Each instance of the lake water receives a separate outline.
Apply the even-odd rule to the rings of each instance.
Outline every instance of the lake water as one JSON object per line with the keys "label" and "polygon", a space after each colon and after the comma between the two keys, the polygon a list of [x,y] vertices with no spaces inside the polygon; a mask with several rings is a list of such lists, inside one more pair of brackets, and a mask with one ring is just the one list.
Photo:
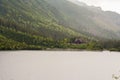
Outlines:
{"label": "lake water", "polygon": [[113,80],[112,78],[112,74],[119,75],[120,73],[120,53],[118,52],[110,52],[106,51],[102,52],[89,52],[81,51],[83,52],[71,51],[12,51],[2,52],[1,50],[0,55],[0,80]]}

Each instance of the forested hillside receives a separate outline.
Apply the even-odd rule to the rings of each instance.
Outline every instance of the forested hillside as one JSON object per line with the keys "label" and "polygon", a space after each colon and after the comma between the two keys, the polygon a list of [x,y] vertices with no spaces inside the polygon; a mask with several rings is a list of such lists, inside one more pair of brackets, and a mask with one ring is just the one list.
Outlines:
{"label": "forested hillside", "polygon": [[[22,0],[10,0],[12,1],[4,0],[0,0],[0,21],[0,37],[1,35],[0,41],[1,39],[0,49],[37,49],[56,48],[61,48],[65,47],[63,43],[67,44],[67,38],[71,39],[70,38],[82,36],[84,39],[84,36],[77,32],[71,29],[66,26],[61,25],[62,22],[64,22],[62,18],[64,18],[60,12],[55,8],[51,6],[46,2],[43,0],[35,0],[37,1],[31,0],[26,1]],[[60,22],[56,19],[61,19],[61,22]]]}
{"label": "forested hillside", "polygon": [[66,23],[68,23],[71,28],[75,30],[76,30],[81,33],[81,32],[86,35],[99,38],[99,39],[103,38],[101,39],[115,39],[120,40],[120,30],[119,25],[120,19],[120,15],[117,13],[109,11],[103,11],[100,7],[88,6],[87,5],[76,0],[46,0],[49,4],[53,5],[57,10],[61,11],[61,12],[65,17],[66,15]]}
{"label": "forested hillside", "polygon": [[[2,19],[3,17],[3,19],[8,21],[10,24],[14,22],[15,23],[18,25],[22,25],[18,28],[24,28],[22,29],[28,32],[32,32],[42,36],[51,37],[55,38],[55,39],[59,38],[58,39],[62,38],[67,37],[78,35],[80,34],[68,28],[64,27],[63,26],[58,24],[57,20],[55,19],[56,17],[54,16],[60,16],[60,17],[62,21],[62,18],[59,12],[53,7],[52,7],[49,5],[43,0],[35,0],[37,1],[31,0],[26,1],[22,0],[10,0],[12,1],[4,0],[0,0],[1,2],[0,6],[1,8],[0,15]],[[54,9],[54,12],[57,12],[55,13],[53,13],[53,12]],[[56,14],[58,15],[55,15]],[[57,34],[54,34],[55,33]]]}
{"label": "forested hillside", "polygon": [[[88,50],[100,50],[107,49],[116,50],[120,50],[120,48],[118,44],[120,39],[120,31],[119,24],[120,18],[119,20],[120,15],[116,13],[112,12],[105,12],[95,7],[88,6],[83,3],[76,4],[76,3],[66,0],[0,0],[0,50],[11,50],[36,49],[40,50],[45,49],[53,49],[57,48],[68,49],[68,48],[72,49],[76,49],[83,50],[83,49]],[[112,44],[110,45],[105,45],[108,44],[108,41]],[[113,20],[115,21],[110,21]]]}

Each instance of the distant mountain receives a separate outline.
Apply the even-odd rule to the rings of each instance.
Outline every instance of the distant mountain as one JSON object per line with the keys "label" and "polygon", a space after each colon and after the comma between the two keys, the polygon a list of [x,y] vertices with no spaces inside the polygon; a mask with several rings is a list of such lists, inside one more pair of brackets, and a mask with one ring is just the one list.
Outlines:
{"label": "distant mountain", "polygon": [[[0,45],[0,49],[5,49],[3,48],[10,49],[24,49],[28,48],[31,49],[36,48],[34,49],[51,48],[62,48],[66,46],[67,47],[74,48],[81,48],[79,47],[85,48],[88,46],[89,49],[89,45],[93,47],[93,45],[92,41],[97,41],[116,40],[120,40],[120,15],[117,13],[109,11],[104,11],[99,7],[89,6],[85,3],[79,2],[76,0],[0,0],[0,41],[1,41]],[[70,43],[74,43],[75,41],[73,40],[78,40],[78,42],[83,43],[85,44],[83,45],[72,45],[72,47]],[[3,45],[10,46],[8,47],[4,47]]]}
{"label": "distant mountain", "polygon": [[[79,2],[75,0],[46,0],[47,2],[53,6],[58,10],[65,16],[67,16],[66,20],[66,24],[67,22],[71,28],[88,35],[90,36],[90,35],[101,38],[110,39],[120,39],[120,29],[118,23],[119,23],[120,15],[114,12],[106,11],[108,12],[101,10],[101,8],[100,7],[88,6],[85,4]],[[72,4],[75,3],[77,4]]]}
{"label": "distant mountain", "polygon": [[77,0],[67,0],[74,3],[80,6],[88,7],[86,3],[81,2]]}

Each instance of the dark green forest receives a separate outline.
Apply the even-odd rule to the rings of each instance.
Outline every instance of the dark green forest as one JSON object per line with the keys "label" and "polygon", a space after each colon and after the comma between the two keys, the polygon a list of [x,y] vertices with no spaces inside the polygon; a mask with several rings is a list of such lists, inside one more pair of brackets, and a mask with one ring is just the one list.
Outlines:
{"label": "dark green forest", "polygon": [[[117,35],[110,30],[106,30],[102,28],[99,27],[101,26],[105,27],[96,23],[90,22],[91,20],[86,17],[87,14],[89,17],[94,15],[98,14],[83,7],[78,6],[69,2],[65,0],[57,1],[59,0],[53,1],[55,0],[35,0],[37,1],[31,0],[4,0],[0,0],[0,50],[51,50],[60,49],[67,50],[65,49],[84,50],[103,50],[120,51],[120,45],[119,32],[117,32]],[[110,15],[109,13],[103,12],[106,17],[106,14]],[[66,4],[64,6],[60,5],[62,4]],[[53,5],[54,2],[56,2],[56,6],[55,4]],[[96,32],[93,35],[92,32]],[[79,14],[81,15],[77,16],[75,16]],[[99,14],[100,15],[104,16],[103,15],[103,14]],[[74,12],[75,13],[70,13],[70,12]],[[97,35],[95,35],[96,33],[97,31]],[[78,23],[79,20],[79,25]]]}

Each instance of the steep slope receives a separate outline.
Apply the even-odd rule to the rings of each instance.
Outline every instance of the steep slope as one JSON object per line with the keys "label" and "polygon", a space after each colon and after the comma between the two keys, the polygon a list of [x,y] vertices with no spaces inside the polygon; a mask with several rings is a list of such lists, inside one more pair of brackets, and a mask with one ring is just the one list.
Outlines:
{"label": "steep slope", "polygon": [[101,8],[92,6],[87,6],[86,4],[79,2],[78,4],[78,0],[76,3],[76,0],[46,0],[48,3],[52,5],[56,8],[63,14],[65,15],[63,16],[67,16],[66,19],[66,23],[68,23],[68,24],[71,28],[88,35],[91,36],[93,36],[104,39],[120,39],[120,35],[119,20],[117,19],[120,19],[120,15],[116,13],[112,12],[106,12],[101,10]]}
{"label": "steep slope", "polygon": [[[15,50],[22,49],[38,49],[57,48],[71,48],[77,47],[75,45],[72,47],[71,43],[70,45],[71,39],[71,38],[78,37],[79,37],[85,41],[87,40],[87,38],[78,32],[77,32],[66,25],[65,20],[64,22],[65,18],[64,15],[60,12],[54,7],[48,3],[44,0],[5,0],[0,0],[0,50],[6,50],[11,49]],[[80,45],[79,48],[81,47]],[[65,25],[62,25],[63,24]]]}
{"label": "steep slope", "polygon": [[[100,50],[106,48],[104,49],[114,48],[118,50],[120,50],[120,45],[118,45],[120,38],[120,29],[119,27],[120,15],[116,13],[107,11],[107,12],[101,10],[101,8],[92,6],[88,6],[85,4],[72,1],[64,0],[0,0],[0,50],[7,49],[37,49],[66,48],[78,49],[95,50]],[[105,43],[108,43],[108,40],[112,40],[109,42],[112,43],[109,48],[109,45]],[[106,42],[103,41],[105,40]]]}
{"label": "steep slope", "polygon": [[[34,34],[34,35],[38,35],[47,37],[51,37],[55,39],[62,39],[66,37],[76,36],[80,36],[80,32],[81,33],[88,36],[95,37],[99,39],[120,39],[120,32],[119,23],[120,15],[116,13],[108,11],[106,12],[101,10],[101,8],[92,6],[87,6],[86,4],[79,2],[76,0],[35,0],[37,1],[31,0],[26,0],[28,1],[22,0],[10,0],[12,1],[4,0],[0,0],[0,17],[1,17],[8,20],[8,21],[12,21],[18,23],[20,24],[18,25],[25,25],[25,29],[22,29],[23,30],[28,30],[23,32],[29,32],[29,35],[32,31]],[[27,27],[29,30],[26,29]]]}
{"label": "steep slope", "polygon": [[[13,22],[19,25],[22,25],[23,26],[22,29],[24,32],[28,32],[29,34],[33,33],[35,33],[31,35],[36,35],[48,37],[51,37],[55,39],[62,39],[68,37],[76,36],[77,35],[78,37],[79,33],[76,32],[69,28],[65,27],[63,27],[63,26],[59,24],[63,22],[64,22],[64,21],[63,17],[64,18],[60,12],[55,8],[48,4],[46,1],[42,0],[35,0],[37,1],[31,0],[9,0],[11,1],[5,0],[0,0],[0,18],[4,18],[2,19],[9,21],[7,22],[13,23]],[[62,20],[58,22],[59,21],[56,19]],[[18,28],[17,26],[18,30],[21,30]]]}

